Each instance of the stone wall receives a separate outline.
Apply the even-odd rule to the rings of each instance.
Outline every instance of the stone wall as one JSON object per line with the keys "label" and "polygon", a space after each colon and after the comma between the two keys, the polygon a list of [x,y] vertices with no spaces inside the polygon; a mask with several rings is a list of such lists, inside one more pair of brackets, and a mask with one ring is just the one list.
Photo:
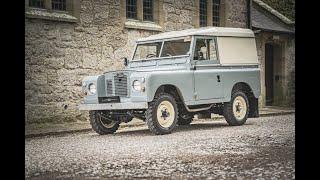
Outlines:
{"label": "stone wall", "polygon": [[261,107],[265,106],[265,98],[266,94],[265,81],[265,43],[274,43],[279,45],[282,44],[282,49],[283,67],[283,81],[282,85],[283,91],[283,101],[277,105],[286,106],[295,106],[295,40],[294,36],[282,35],[277,35],[281,38],[278,40],[272,40],[273,34],[265,32],[260,33],[256,34],[256,44],[257,48],[258,58],[260,64],[261,74],[260,72],[261,80],[261,95],[259,99],[259,106]]}
{"label": "stone wall", "polygon": [[286,95],[286,103],[288,106],[295,107],[295,39],[291,37],[288,41],[286,45],[286,49],[287,53],[285,57],[286,64],[285,65],[286,82],[286,88],[287,86]]}
{"label": "stone wall", "polygon": [[[85,76],[92,75],[96,75],[111,70],[123,69],[122,57],[130,57],[135,39],[157,33],[159,32],[154,31],[128,29],[124,27],[124,23],[121,17],[120,1],[116,0],[81,0],[80,17],[80,22],[76,23],[71,23],[38,19],[25,18],[25,109],[26,123],[45,122],[60,122],[80,120],[86,120],[88,116],[87,112],[81,112],[76,109],[76,105],[82,100],[81,87],[81,81]],[[196,0],[163,0],[162,8],[163,26],[164,31],[177,30],[191,28],[194,26],[192,18],[197,11],[195,7]],[[245,0],[229,0],[225,2],[226,4],[226,26],[235,27],[245,27]]]}
{"label": "stone wall", "polygon": [[193,28],[193,18],[195,10],[195,1],[193,0],[164,0],[163,3],[163,14],[162,14],[164,18],[164,30],[167,31],[179,30],[184,29]]}
{"label": "stone wall", "polygon": [[225,22],[226,20],[225,26],[228,27],[246,28],[247,26],[247,0],[229,0],[225,1],[226,14],[225,19],[226,17]]}

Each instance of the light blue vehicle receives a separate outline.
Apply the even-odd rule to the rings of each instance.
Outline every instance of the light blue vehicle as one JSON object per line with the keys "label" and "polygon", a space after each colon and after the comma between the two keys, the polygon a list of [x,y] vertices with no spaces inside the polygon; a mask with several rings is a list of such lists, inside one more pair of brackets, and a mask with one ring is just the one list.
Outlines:
{"label": "light blue vehicle", "polygon": [[131,58],[125,60],[126,69],[119,71],[106,72],[102,75],[85,77],[82,84],[85,97],[79,106],[79,110],[89,110],[91,126],[99,134],[105,134],[114,133],[122,122],[127,123],[136,117],[146,122],[151,132],[158,135],[171,133],[177,125],[189,125],[196,114],[202,117],[210,117],[212,113],[223,115],[230,126],[243,125],[249,117],[259,117],[258,106],[258,98],[260,94],[260,74],[254,34],[251,29],[212,27],[193,29],[161,33],[137,40],[134,51]]}

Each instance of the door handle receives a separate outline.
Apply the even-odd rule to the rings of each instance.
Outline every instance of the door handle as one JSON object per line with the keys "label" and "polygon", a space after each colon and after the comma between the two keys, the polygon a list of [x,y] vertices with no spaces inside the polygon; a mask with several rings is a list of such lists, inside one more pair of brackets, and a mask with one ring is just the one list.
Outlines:
{"label": "door handle", "polygon": [[217,82],[220,82],[220,75],[217,75]]}

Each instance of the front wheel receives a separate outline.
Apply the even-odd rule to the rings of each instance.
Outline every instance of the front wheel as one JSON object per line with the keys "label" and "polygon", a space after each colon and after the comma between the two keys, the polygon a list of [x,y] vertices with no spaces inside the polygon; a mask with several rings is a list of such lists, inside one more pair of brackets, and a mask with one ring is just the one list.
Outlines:
{"label": "front wheel", "polygon": [[90,123],[92,127],[93,130],[97,133],[101,135],[107,134],[111,134],[115,132],[119,127],[120,122],[108,118],[108,112],[106,111],[89,111]]}
{"label": "front wheel", "polygon": [[176,125],[177,124],[178,110],[176,102],[172,95],[165,93],[161,93],[155,97],[153,101],[149,103],[149,106],[146,112],[146,120],[149,130],[153,133],[157,135],[168,134],[172,132]]}
{"label": "front wheel", "polygon": [[224,104],[223,114],[228,124],[232,126],[236,126],[243,125],[246,121],[248,117],[249,111],[249,106],[248,99],[245,93],[244,93],[240,91],[237,91],[232,94],[231,101],[227,103]]}

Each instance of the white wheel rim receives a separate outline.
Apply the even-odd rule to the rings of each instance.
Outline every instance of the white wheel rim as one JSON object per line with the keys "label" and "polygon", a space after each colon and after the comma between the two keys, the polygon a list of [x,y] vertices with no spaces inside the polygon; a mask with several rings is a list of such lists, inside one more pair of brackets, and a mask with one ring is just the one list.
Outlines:
{"label": "white wheel rim", "polygon": [[[116,123],[116,121],[112,121],[103,117],[100,113],[99,115],[99,119],[102,125],[107,128],[112,128]],[[110,122],[108,123],[104,122],[106,121]]]}
{"label": "white wheel rim", "polygon": [[171,102],[167,101],[164,101],[160,103],[157,109],[157,119],[159,123],[162,127],[166,128],[170,127],[173,123],[175,118],[175,112],[174,107]]}
{"label": "white wheel rim", "polygon": [[238,96],[234,99],[233,104],[233,113],[236,119],[238,120],[242,120],[245,116],[247,112],[247,104],[245,100],[242,96]]}

